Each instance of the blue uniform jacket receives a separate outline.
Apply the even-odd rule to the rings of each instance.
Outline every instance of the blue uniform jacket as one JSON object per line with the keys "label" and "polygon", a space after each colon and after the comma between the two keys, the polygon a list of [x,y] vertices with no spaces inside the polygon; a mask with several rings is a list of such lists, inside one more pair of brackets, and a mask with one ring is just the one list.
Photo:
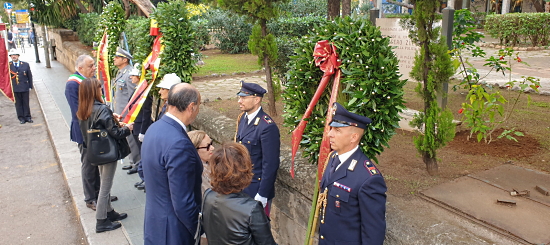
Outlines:
{"label": "blue uniform jacket", "polygon": [[[79,125],[79,121],[76,115],[78,108],[79,89],[80,83],[74,80],[70,80],[66,82],[65,95],[71,111],[71,116],[72,116],[70,128],[70,140],[75,142],[79,144],[83,144],[83,138],[80,129]],[[78,72],[74,73],[81,76]]]}
{"label": "blue uniform jacket", "polygon": [[[15,67],[15,66],[11,60],[9,63],[11,81],[12,83],[13,92],[28,92],[30,88],[31,90],[33,87],[33,83],[32,72],[31,72],[29,64],[27,62],[19,61],[19,67]],[[14,73],[17,73],[17,78],[16,78]]]}
{"label": "blue uniform jacket", "polygon": [[[274,185],[279,167],[280,163],[280,136],[278,127],[272,119],[261,109],[249,125],[239,126],[236,138],[236,142],[243,144],[249,151],[253,167],[253,178],[251,184],[246,188],[243,191],[253,198],[257,194],[270,200],[275,196],[275,190]],[[242,122],[246,118],[242,116],[239,121],[239,125],[243,125]]]}
{"label": "blue uniform jacket", "polygon": [[382,245],[385,239],[386,225],[385,217],[386,191],[387,189],[383,177],[370,160],[363,153],[359,148],[329,177],[331,157],[337,157],[335,153],[330,154],[329,162],[324,173],[321,184],[321,192],[328,188],[327,203],[327,207],[325,208],[324,223],[321,223],[319,232],[320,236],[319,245],[335,244],[358,245]]}
{"label": "blue uniform jacket", "polygon": [[144,243],[157,245],[168,244],[194,244],[194,235],[197,227],[199,210],[201,205],[201,189],[203,166],[197,151],[188,136],[180,124],[168,116],[164,116],[149,127],[142,146],[141,158],[145,180],[147,184],[144,227]]}
{"label": "blue uniform jacket", "polygon": [[149,95],[144,102],[141,109],[136,117],[134,121],[134,124],[133,135],[145,134],[149,127],[152,123],[152,117],[151,119],[153,101],[152,96]]}

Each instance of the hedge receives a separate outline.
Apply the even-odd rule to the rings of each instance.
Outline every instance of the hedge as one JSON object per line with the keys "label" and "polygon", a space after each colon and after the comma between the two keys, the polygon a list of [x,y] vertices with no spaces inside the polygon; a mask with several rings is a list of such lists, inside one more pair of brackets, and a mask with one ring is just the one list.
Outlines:
{"label": "hedge", "polygon": [[491,37],[499,39],[501,45],[505,44],[506,45],[511,44],[512,46],[516,46],[521,43],[528,44],[534,47],[539,46],[548,46],[550,41],[550,13],[510,13],[512,14],[496,15],[488,15],[486,18],[485,29]]}

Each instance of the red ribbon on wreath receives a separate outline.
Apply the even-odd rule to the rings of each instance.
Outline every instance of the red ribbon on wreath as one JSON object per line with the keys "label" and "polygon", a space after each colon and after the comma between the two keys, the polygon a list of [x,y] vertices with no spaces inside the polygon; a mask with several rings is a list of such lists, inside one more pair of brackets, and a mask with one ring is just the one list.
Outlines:
{"label": "red ribbon on wreath", "polygon": [[[295,156],[299,147],[307,123],[306,119],[310,117],[316,104],[319,100],[329,82],[332,77],[332,75],[336,73],[333,83],[329,105],[332,105],[336,100],[338,93],[341,72],[339,68],[341,63],[336,52],[336,47],[327,40],[318,41],[315,46],[313,54],[316,66],[320,67],[324,74],[314,95],[308,106],[299,124],[292,133],[292,139],[291,143],[292,147],[291,174],[292,178],[294,178],[294,164]],[[330,144],[328,138],[328,133],[330,129],[329,124],[332,119],[331,106],[328,106],[327,115],[325,119],[325,127],[321,144],[318,161],[318,175],[320,180],[324,168],[324,164],[330,152]]]}

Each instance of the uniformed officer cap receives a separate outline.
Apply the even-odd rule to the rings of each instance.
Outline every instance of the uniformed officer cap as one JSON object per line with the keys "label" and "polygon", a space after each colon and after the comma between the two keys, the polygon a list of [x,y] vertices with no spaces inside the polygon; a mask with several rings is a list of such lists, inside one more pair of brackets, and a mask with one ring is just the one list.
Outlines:
{"label": "uniformed officer cap", "polygon": [[129,72],[129,76],[138,76],[140,75],[140,71],[136,68],[131,68],[133,69]]}
{"label": "uniformed officer cap", "polygon": [[21,55],[17,52],[11,52],[10,51],[9,56],[15,55],[19,55],[17,56]]}
{"label": "uniformed officer cap", "polygon": [[236,94],[239,96],[256,96],[263,97],[263,96],[267,91],[259,85],[254,83],[247,83],[243,81],[241,81],[241,90]]}
{"label": "uniformed officer cap", "polygon": [[115,55],[116,56],[125,58],[129,59],[133,59],[133,56],[127,51],[119,47],[118,47],[116,52]]}
{"label": "uniformed officer cap", "polygon": [[331,127],[344,127],[353,126],[361,128],[366,130],[366,125],[371,123],[372,121],[370,118],[353,113],[346,110],[343,106],[336,102],[333,105],[333,118],[330,124]]}

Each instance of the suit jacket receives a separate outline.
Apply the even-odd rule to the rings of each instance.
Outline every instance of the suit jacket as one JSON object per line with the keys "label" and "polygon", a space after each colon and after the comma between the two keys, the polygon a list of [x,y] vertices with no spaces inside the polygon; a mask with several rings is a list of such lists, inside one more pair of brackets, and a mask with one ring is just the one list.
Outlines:
{"label": "suit jacket", "polygon": [[144,230],[144,236],[145,244],[193,244],[198,221],[198,215],[201,204],[201,179],[203,168],[200,158],[193,144],[180,124],[168,116],[164,116],[149,128],[142,146],[141,160],[147,185]]}
{"label": "suit jacket", "polygon": [[334,158],[338,157],[334,152],[329,155],[329,162],[324,173],[321,184],[321,192],[328,188],[327,205],[325,208],[324,221],[320,225],[320,233],[319,245],[332,244],[339,244],[356,245],[354,244],[372,245],[383,244],[385,238],[386,224],[385,218],[386,188],[385,182],[381,174],[371,161],[366,157],[360,149],[357,149],[334,173],[330,174],[330,165]]}
{"label": "suit jacket", "polygon": [[[73,79],[69,78],[69,81],[66,82],[65,92],[65,96],[69,105],[71,112],[72,120],[71,118],[70,133],[70,139],[75,142],[79,144],[83,144],[83,138],[79,126],[79,121],[76,115],[78,109],[79,91],[80,81]],[[73,74],[79,77],[77,78],[84,79],[77,71]]]}
{"label": "suit jacket", "polygon": [[145,134],[147,130],[152,123],[152,117],[151,119],[153,101],[152,96],[147,96],[146,99],[143,104],[141,109],[136,117],[134,121],[134,125],[133,132],[134,135]]}
{"label": "suit jacket", "polygon": [[280,163],[280,136],[278,127],[272,119],[261,109],[249,125],[244,125],[243,121],[245,120],[244,114],[239,121],[239,127],[237,131],[236,141],[244,145],[249,151],[253,166],[253,171],[254,175],[251,184],[242,191],[254,198],[257,193],[261,196],[271,200],[275,195],[275,189],[274,185],[279,167]]}
{"label": "suit jacket", "polygon": [[[10,75],[12,84],[13,92],[27,92],[33,88],[33,82],[32,73],[29,64],[20,60],[19,61],[19,67],[14,66],[13,61],[9,61]],[[17,77],[15,76],[17,73]]]}

